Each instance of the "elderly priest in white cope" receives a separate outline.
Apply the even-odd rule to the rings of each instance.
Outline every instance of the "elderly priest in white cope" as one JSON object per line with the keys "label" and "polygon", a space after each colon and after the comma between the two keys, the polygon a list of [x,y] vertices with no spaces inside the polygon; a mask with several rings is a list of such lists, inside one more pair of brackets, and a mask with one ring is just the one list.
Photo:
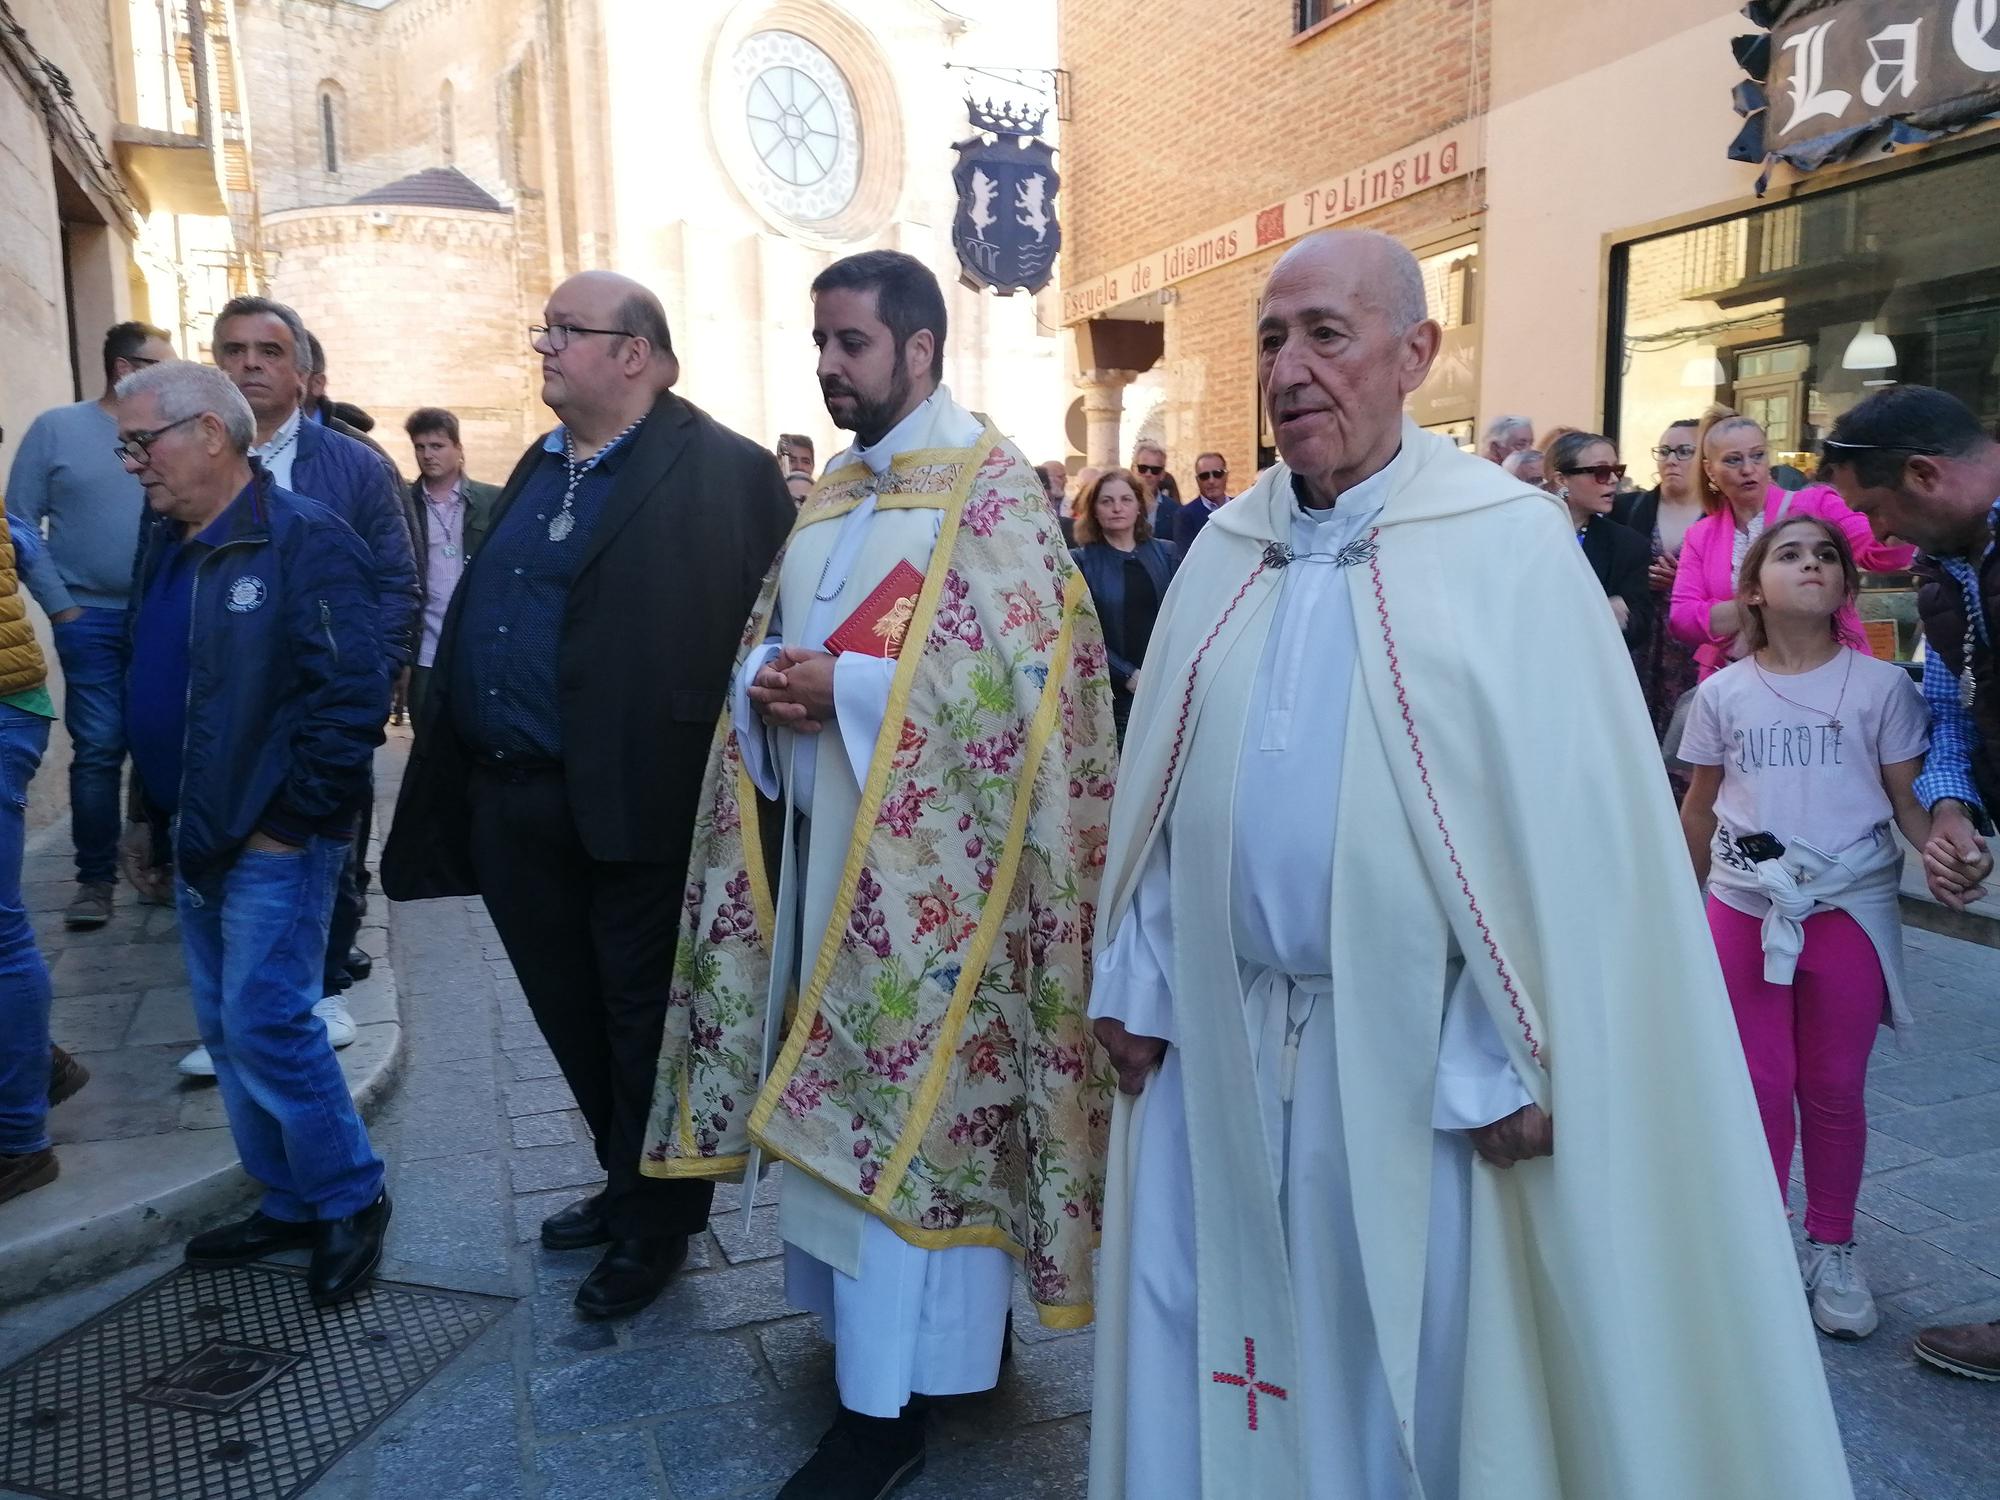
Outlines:
{"label": "elderly priest in white cope", "polygon": [[1732,1017],[1631,668],[1559,505],[1401,416],[1440,346],[1415,259],[1386,236],[1332,231],[1296,245],[1275,267],[1259,307],[1260,379],[1283,461],[1213,519],[1165,601],[1131,722],[1113,815],[1092,1015],[1120,1076],[1105,1217],[1090,1495],[1099,1500],[1302,1496],[1325,1500],[1671,1500],[1852,1493]]}

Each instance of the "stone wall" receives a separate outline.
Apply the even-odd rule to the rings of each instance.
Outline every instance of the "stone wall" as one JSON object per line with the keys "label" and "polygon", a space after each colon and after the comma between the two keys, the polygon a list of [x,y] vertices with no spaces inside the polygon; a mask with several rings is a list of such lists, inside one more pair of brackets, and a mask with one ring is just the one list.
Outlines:
{"label": "stone wall", "polygon": [[511,215],[387,206],[312,208],[265,216],[264,233],[271,294],[293,305],[326,346],[331,395],[361,406],[378,420],[374,435],[408,474],[415,471],[401,423],[418,406],[443,406],[458,414],[472,477],[498,483],[506,478],[541,410],[530,386],[531,362],[520,314],[521,292],[517,284],[515,228]]}

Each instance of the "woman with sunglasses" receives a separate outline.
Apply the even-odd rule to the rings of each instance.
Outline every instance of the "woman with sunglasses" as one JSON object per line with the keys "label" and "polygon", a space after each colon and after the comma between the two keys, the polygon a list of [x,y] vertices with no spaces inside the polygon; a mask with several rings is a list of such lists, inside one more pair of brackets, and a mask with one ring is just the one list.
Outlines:
{"label": "woman with sunglasses", "polygon": [[[1692,479],[1699,419],[1690,418],[1669,424],[1653,451],[1659,482],[1651,489],[1619,500],[1612,513],[1613,519],[1635,531],[1648,546],[1651,558],[1648,579],[1655,606],[1653,624],[1647,638],[1635,645],[1632,655],[1657,735],[1664,735],[1678,701],[1696,685],[1699,673],[1690,648],[1667,629],[1667,608],[1685,535],[1704,513]],[[1676,777],[1676,791],[1685,790],[1685,777]]]}
{"label": "woman with sunglasses", "polygon": [[[1858,565],[1865,571],[1897,572],[1910,567],[1915,548],[1878,543],[1864,517],[1847,507],[1832,488],[1821,483],[1790,493],[1771,480],[1767,436],[1758,422],[1717,406],[1704,417],[1696,438],[1696,490],[1706,516],[1687,531],[1672,591],[1669,627],[1675,636],[1692,647],[1703,680],[1740,655],[1739,636],[1742,619],[1736,599],[1737,574],[1752,542],[1780,518],[1817,516],[1837,526],[1848,539]],[[1835,618],[1841,643],[1865,652],[1869,649],[1857,608],[1849,600]]]}
{"label": "woman with sunglasses", "polygon": [[1644,641],[1651,631],[1654,607],[1647,579],[1647,548],[1634,533],[1608,519],[1627,467],[1618,461],[1616,448],[1608,438],[1594,433],[1571,431],[1557,438],[1545,457],[1547,484],[1566,505],[1583,554],[1607,596],[1614,617],[1630,648]]}

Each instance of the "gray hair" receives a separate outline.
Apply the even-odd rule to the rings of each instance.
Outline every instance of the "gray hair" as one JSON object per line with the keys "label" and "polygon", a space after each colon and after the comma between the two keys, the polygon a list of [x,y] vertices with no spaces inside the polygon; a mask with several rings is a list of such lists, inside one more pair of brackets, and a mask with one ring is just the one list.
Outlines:
{"label": "gray hair", "polygon": [[1349,231],[1378,241],[1383,256],[1387,283],[1379,289],[1380,303],[1399,334],[1407,332],[1429,318],[1428,297],[1421,265],[1414,253],[1396,237],[1377,231]]}
{"label": "gray hair", "polygon": [[1520,477],[1521,470],[1531,463],[1545,463],[1545,455],[1539,450],[1531,447],[1517,451],[1509,455],[1502,463],[1503,470],[1511,476]]}
{"label": "gray hair", "polygon": [[1532,433],[1532,420],[1526,416],[1507,414],[1496,417],[1485,430],[1483,441],[1485,445],[1503,442],[1516,430],[1525,429]]}
{"label": "gray hair", "polygon": [[163,425],[207,414],[218,417],[236,452],[245,454],[255,441],[255,419],[247,400],[223,372],[215,367],[172,359],[127,375],[115,388],[120,401],[148,395],[155,397]]}
{"label": "gray hair", "polygon": [[311,337],[298,313],[288,305],[268,298],[246,295],[230,299],[217,314],[213,327],[211,345],[219,344],[221,327],[229,319],[240,316],[269,315],[281,321],[290,331],[294,347],[294,363],[298,373],[304,377],[315,373],[310,341]]}

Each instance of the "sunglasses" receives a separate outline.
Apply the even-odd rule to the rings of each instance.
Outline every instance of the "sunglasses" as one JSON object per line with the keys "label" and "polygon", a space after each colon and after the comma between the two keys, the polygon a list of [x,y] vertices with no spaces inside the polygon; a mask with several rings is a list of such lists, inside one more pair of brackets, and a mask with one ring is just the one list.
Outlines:
{"label": "sunglasses", "polygon": [[1138,464],[1134,467],[1139,474],[1152,477],[1161,476],[1164,472],[1164,465],[1154,465]]}
{"label": "sunglasses", "polygon": [[1588,474],[1601,483],[1609,484],[1625,476],[1628,467],[1623,464],[1599,464],[1599,465],[1564,468],[1560,471],[1563,475],[1573,477]]}
{"label": "sunglasses", "polygon": [[1651,451],[1656,460],[1663,462],[1675,460],[1690,461],[1695,455],[1696,450],[1693,445],[1683,444],[1681,445],[1664,445],[1656,447]]}
{"label": "sunglasses", "polygon": [[1212,470],[1197,470],[1197,479],[1203,481],[1226,478],[1227,469],[1214,469]]}

